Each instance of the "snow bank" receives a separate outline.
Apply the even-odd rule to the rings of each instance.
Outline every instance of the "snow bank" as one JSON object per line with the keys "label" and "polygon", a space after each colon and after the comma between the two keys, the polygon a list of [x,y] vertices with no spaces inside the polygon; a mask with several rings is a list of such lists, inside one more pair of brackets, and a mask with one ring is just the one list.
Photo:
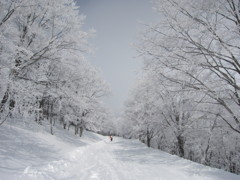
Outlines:
{"label": "snow bank", "polygon": [[228,179],[235,180],[239,180],[240,176],[235,175],[224,171],[208,167],[174,156],[168,154],[155,149],[148,148],[136,140],[127,140],[120,138],[114,137],[113,142],[110,142],[109,138],[89,132],[84,132],[82,139],[78,136],[74,136],[72,132],[55,129],[55,136],[51,135],[44,127],[37,128],[33,131],[28,128],[21,128],[5,124],[0,127],[1,136],[0,137],[0,180],[7,180],[20,179],[24,180],[31,179],[43,180],[62,179],[74,179],[78,180],[80,179],[123,180],[134,179],[139,180],[144,179],[171,180],[175,179],[182,180],[224,180]]}

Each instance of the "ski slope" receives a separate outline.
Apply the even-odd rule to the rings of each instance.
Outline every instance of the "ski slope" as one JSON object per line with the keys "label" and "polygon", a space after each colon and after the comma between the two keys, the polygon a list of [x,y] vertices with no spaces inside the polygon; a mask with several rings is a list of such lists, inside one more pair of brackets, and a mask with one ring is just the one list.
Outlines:
{"label": "ski slope", "polygon": [[0,180],[51,180],[55,179],[68,180],[159,180],[240,180],[240,176],[235,175],[221,170],[204,166],[154,149],[148,148],[136,140],[126,140],[115,136],[112,143],[109,138],[89,132],[84,132],[84,136],[80,138],[67,131],[63,134],[60,130],[55,129],[55,136],[50,135],[43,127],[35,128],[19,128],[5,124],[0,127],[1,136],[0,137]]}

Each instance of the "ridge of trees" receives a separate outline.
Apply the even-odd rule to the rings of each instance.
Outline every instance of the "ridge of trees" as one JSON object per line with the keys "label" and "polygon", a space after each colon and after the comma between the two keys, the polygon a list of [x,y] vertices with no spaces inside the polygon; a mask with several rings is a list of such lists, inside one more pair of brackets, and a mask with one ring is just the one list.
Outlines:
{"label": "ridge of trees", "polygon": [[125,136],[138,138],[149,146],[155,147],[176,155],[207,165],[223,169],[238,174],[240,173],[240,110],[240,95],[240,59],[239,55],[240,29],[240,0],[214,0],[208,1],[200,0],[156,0],[154,4],[156,10],[160,15],[160,22],[154,25],[149,25],[147,29],[143,34],[137,49],[142,56],[143,60],[143,76],[133,89],[130,97],[127,101],[125,107],[123,129]]}
{"label": "ridge of trees", "polygon": [[106,95],[110,92],[108,83],[101,78],[99,70],[91,66],[85,58],[85,54],[90,51],[88,40],[92,32],[84,32],[82,26],[83,26],[85,17],[79,13],[79,9],[73,0],[30,0],[1,0],[0,3],[0,99],[0,125],[9,119],[21,119],[25,121],[35,120],[40,125],[46,118],[49,123],[52,134],[56,120],[63,124],[70,123],[76,127],[76,134],[79,128],[81,133],[84,128],[92,130],[97,128],[100,132],[103,128],[99,119],[109,122],[108,111],[101,102],[101,97]]}

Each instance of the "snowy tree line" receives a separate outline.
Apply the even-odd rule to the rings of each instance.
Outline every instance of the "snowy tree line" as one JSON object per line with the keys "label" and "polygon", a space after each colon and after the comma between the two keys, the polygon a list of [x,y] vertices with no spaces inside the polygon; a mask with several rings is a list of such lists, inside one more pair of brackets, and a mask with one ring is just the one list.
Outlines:
{"label": "snowy tree line", "polygon": [[128,137],[134,137],[138,138],[149,146],[155,147],[168,152],[190,160],[239,174],[240,170],[240,55],[240,0],[235,0],[156,0],[154,5],[157,12],[161,14],[159,23],[149,26],[143,34],[138,47],[138,52],[143,56],[143,76],[132,90],[131,95],[125,105],[125,112],[123,116],[124,121],[122,129],[122,134]]}
{"label": "snowy tree line", "polygon": [[52,134],[56,119],[65,127],[75,126],[75,133],[82,132],[84,128],[97,131],[102,131],[102,121],[109,121],[108,111],[99,99],[109,93],[109,86],[100,76],[99,70],[91,66],[85,58],[85,53],[90,52],[88,41],[93,32],[86,32],[82,30],[84,20],[84,16],[80,14],[78,8],[73,0],[5,0],[0,0],[0,125],[9,119],[15,119],[34,120],[40,124],[46,119],[50,124]]}

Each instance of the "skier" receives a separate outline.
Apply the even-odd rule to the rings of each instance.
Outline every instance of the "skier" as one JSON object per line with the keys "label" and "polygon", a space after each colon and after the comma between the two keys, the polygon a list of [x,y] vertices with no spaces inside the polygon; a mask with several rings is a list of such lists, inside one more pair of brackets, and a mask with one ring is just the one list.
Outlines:
{"label": "skier", "polygon": [[113,137],[110,135],[109,137],[111,142],[113,139]]}

